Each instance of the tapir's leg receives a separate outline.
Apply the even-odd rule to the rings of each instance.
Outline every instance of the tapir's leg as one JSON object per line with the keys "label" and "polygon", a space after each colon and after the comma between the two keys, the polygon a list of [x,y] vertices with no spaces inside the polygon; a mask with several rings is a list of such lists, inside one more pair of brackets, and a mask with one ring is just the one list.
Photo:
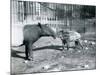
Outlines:
{"label": "tapir's leg", "polygon": [[64,39],[62,41],[63,45],[63,49],[64,51],[67,44],[67,51],[69,49],[68,45],[68,41]]}
{"label": "tapir's leg", "polygon": [[66,40],[62,39],[62,45],[63,51],[65,48],[65,41]]}
{"label": "tapir's leg", "polygon": [[32,43],[29,43],[29,47],[28,45],[29,49],[29,59],[32,60],[33,60],[33,54],[32,47]]}
{"label": "tapir's leg", "polygon": [[68,50],[69,50],[69,46],[68,43],[70,42],[66,41],[67,49]]}
{"label": "tapir's leg", "polygon": [[75,45],[80,45],[83,50],[83,46],[79,39],[75,41]]}
{"label": "tapir's leg", "polygon": [[80,40],[78,40],[79,44],[82,48],[83,50],[83,46]]}
{"label": "tapir's leg", "polygon": [[33,60],[33,56],[32,47],[32,43],[31,42],[27,42],[25,46],[25,49],[26,59],[31,60]]}
{"label": "tapir's leg", "polygon": [[28,46],[29,45],[25,44],[25,50],[26,60],[28,60]]}

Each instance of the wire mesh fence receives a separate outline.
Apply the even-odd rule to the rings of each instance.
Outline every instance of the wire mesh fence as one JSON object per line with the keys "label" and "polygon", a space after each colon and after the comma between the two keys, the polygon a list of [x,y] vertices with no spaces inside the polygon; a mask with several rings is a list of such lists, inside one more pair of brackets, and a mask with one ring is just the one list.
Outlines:
{"label": "wire mesh fence", "polygon": [[[95,31],[95,7],[92,6],[92,7],[80,5],[69,4],[65,4],[49,3],[40,2],[24,1],[16,0],[12,0],[11,3],[11,11],[12,25],[17,24],[21,25],[30,24],[35,24],[39,22],[43,24],[48,24],[48,26],[56,28],[58,30],[62,29],[66,29],[66,28],[71,30],[75,30],[81,33],[84,33],[88,31]],[[87,7],[87,11],[86,9]]]}

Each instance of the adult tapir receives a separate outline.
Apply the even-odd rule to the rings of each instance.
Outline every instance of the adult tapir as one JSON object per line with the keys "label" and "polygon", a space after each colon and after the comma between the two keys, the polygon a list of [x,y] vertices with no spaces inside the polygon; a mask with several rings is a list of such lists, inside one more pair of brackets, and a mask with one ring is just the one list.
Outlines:
{"label": "adult tapir", "polygon": [[45,36],[50,36],[54,38],[55,40],[56,38],[56,34],[51,28],[46,25],[42,25],[39,23],[36,25],[25,25],[23,29],[23,43],[19,46],[25,45],[25,50],[26,60],[33,60],[33,56],[32,47],[33,43],[37,41],[40,37]]}

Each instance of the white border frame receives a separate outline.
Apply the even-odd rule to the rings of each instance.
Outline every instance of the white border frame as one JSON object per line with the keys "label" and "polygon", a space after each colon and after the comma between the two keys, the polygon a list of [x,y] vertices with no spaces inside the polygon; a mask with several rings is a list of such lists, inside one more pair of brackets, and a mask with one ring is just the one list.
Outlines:
{"label": "white border frame", "polygon": [[[0,29],[1,27],[0,32],[0,75],[10,75],[10,0],[1,0],[0,5],[1,10],[0,13]],[[61,72],[45,73],[40,73],[35,75],[67,75],[65,74],[70,75],[76,75],[74,74],[81,75],[96,75],[100,74],[99,69],[100,71],[100,52],[99,47],[100,41],[99,30],[100,30],[99,28],[100,24],[99,26],[100,16],[100,4],[99,0],[98,1],[96,0],[27,0],[30,1],[35,1],[46,2],[61,3],[77,4],[88,5],[96,5],[97,11],[96,10],[98,17],[97,15],[96,22],[97,20],[96,25],[96,33],[97,31],[96,36],[97,34],[96,38],[96,42],[97,40],[96,45],[97,43],[96,47],[97,55],[96,53],[97,60],[96,64],[97,63],[96,67],[97,66],[96,70],[86,70],[82,71],[84,70],[79,71],[75,71]],[[24,74],[27,75],[33,75],[31,74]]]}

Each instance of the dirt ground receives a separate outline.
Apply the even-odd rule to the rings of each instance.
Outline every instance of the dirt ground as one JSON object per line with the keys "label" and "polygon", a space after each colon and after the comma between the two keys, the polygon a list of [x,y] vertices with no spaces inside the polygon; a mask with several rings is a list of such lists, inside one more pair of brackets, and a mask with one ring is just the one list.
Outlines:
{"label": "dirt ground", "polygon": [[[61,40],[59,39],[54,41],[52,38],[48,37],[43,37],[41,38],[34,44],[35,48],[33,46],[34,50],[33,48],[33,53],[34,61],[25,61],[25,51],[24,46],[16,48],[12,48],[11,53],[11,72],[12,74],[27,73],[36,73],[47,72],[62,71],[79,70],[86,70],[95,69],[96,67],[96,45],[95,34],[86,34],[87,35],[83,35],[83,37],[86,37],[82,39],[82,42],[84,47],[83,51],[80,47],[78,47],[74,49],[75,48],[70,48],[69,50],[65,50],[65,52],[62,51]],[[53,46],[52,44],[51,42],[53,42]],[[89,36],[91,35],[91,37]]]}

